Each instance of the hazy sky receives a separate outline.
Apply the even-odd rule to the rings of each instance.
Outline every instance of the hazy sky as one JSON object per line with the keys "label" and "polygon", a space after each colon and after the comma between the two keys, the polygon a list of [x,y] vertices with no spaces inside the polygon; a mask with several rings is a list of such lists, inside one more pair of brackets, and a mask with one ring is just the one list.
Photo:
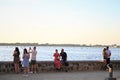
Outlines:
{"label": "hazy sky", "polygon": [[0,0],[0,42],[14,43],[17,42],[29,42],[34,43],[32,42],[45,43],[49,43],[62,44],[60,43],[69,44],[67,43],[74,44],[120,44],[120,0]]}

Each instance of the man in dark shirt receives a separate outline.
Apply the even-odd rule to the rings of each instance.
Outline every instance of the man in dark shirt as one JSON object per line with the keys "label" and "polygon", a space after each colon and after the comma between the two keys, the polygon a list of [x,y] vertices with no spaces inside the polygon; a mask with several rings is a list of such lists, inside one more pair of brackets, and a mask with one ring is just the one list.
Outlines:
{"label": "man in dark shirt", "polygon": [[64,49],[62,49],[60,54],[61,58],[61,63],[62,61],[63,65],[66,65],[67,67],[67,55],[65,51],[64,53]]}

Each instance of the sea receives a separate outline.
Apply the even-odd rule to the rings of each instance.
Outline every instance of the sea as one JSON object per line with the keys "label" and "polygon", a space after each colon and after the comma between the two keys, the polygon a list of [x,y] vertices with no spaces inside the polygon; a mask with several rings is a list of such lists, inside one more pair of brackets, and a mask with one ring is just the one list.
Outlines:
{"label": "sea", "polygon": [[[61,49],[64,49],[67,54],[68,57],[67,58],[68,61],[101,61],[103,59],[102,54],[103,48],[105,47],[80,47],[76,46],[78,47],[72,46],[74,47],[70,46],[65,47],[67,46],[36,46],[37,52],[37,61],[52,61],[54,60],[53,55],[55,51],[55,49],[58,49],[59,54],[61,51]],[[23,50],[25,47],[28,51],[29,47],[33,48],[33,46],[0,46],[0,61],[13,61],[13,54],[15,47],[18,47],[20,51],[20,58],[22,61]],[[120,60],[120,48],[112,47],[110,47],[111,53],[112,53],[111,58],[111,60]],[[31,57],[31,54],[30,55]],[[30,59],[31,61],[31,58]]]}

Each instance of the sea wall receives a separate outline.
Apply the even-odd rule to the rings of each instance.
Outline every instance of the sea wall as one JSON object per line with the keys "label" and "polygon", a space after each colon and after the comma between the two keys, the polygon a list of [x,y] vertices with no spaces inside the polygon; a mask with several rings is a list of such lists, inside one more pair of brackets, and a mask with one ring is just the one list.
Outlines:
{"label": "sea wall", "polygon": [[[68,64],[68,66],[63,66],[61,70],[62,71],[66,71],[70,72],[75,71],[73,72],[78,71],[102,71],[103,70],[103,66],[104,66],[102,62],[98,61],[68,61],[69,66]],[[38,61],[37,64],[37,70],[38,74],[40,72],[56,72],[58,71],[54,68],[54,64],[53,61]],[[0,62],[0,73],[14,73],[14,66],[13,62]],[[112,65],[113,65],[113,69],[116,70],[120,70],[120,61],[111,61]],[[23,70],[23,68],[21,65],[20,67],[20,71],[22,74]]]}

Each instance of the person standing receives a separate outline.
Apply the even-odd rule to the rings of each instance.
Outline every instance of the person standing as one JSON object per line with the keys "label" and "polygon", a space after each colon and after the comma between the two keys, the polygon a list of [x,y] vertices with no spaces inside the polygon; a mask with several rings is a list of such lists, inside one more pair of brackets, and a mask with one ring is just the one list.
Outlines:
{"label": "person standing", "polygon": [[14,61],[15,73],[19,73],[19,68],[20,56],[19,58],[20,52],[18,47],[16,47],[13,54],[14,58],[13,63]]}
{"label": "person standing", "polygon": [[36,73],[37,69],[36,71],[37,68],[36,61],[37,50],[36,52],[36,47],[34,47],[32,51],[31,62],[31,73]]}
{"label": "person standing", "polygon": [[66,65],[67,63],[67,55],[65,51],[64,53],[64,49],[62,49],[60,54],[61,58],[61,61],[63,65]]}
{"label": "person standing", "polygon": [[[31,54],[29,53],[32,53],[32,48],[30,46],[28,52],[30,56],[31,59]],[[28,73],[33,73],[31,72],[30,71],[30,67],[29,65]]]}
{"label": "person standing", "polygon": [[23,64],[22,62],[24,69],[24,76],[28,76],[28,75],[29,71],[28,73],[29,69],[29,62],[30,54],[28,53],[26,47],[23,51]]}
{"label": "person standing", "polygon": [[111,51],[109,50],[109,46],[107,46],[106,49],[106,57],[107,55],[106,64],[108,65],[110,62]]}

